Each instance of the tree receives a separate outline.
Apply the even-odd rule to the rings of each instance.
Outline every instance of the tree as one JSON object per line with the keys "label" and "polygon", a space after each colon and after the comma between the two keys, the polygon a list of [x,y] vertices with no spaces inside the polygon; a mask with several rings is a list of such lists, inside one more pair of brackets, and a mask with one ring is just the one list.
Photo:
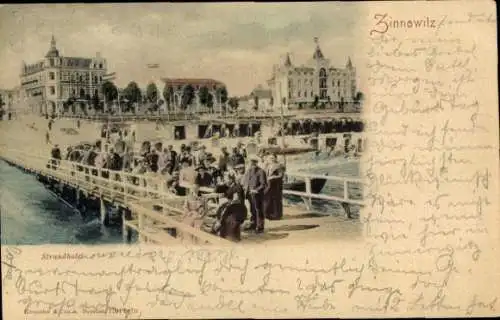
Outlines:
{"label": "tree", "polygon": [[259,98],[256,94],[254,97],[254,110],[258,110],[259,104]]}
{"label": "tree", "polygon": [[358,103],[363,101],[364,99],[364,94],[361,92],[357,92],[354,98],[354,101]]}
{"label": "tree", "polygon": [[239,101],[236,97],[232,97],[228,100],[228,104],[233,111],[237,110],[239,106]]}
{"label": "tree", "polygon": [[97,111],[100,109],[100,100],[98,95],[97,92],[94,92],[94,94],[91,99],[91,104],[94,110]]}
{"label": "tree", "polygon": [[106,101],[114,101],[118,96],[118,90],[116,86],[113,82],[109,81],[105,81],[102,85],[102,87],[103,95]]}
{"label": "tree", "polygon": [[207,103],[207,108],[208,106],[211,110],[213,108],[214,104],[214,97],[211,93],[210,95],[209,93]]}
{"label": "tree", "polygon": [[168,86],[166,83],[165,86],[163,90],[163,96],[168,110],[170,110],[170,106],[172,98],[174,94],[174,90],[172,86]]}
{"label": "tree", "polygon": [[210,94],[209,89],[205,86],[204,86],[200,88],[198,92],[198,96],[201,104],[205,106],[209,105],[208,104]]}
{"label": "tree", "polygon": [[319,97],[316,95],[314,98],[314,100],[311,106],[313,108],[317,108],[319,101]]}
{"label": "tree", "polygon": [[184,86],[182,95],[181,108],[184,109],[185,109],[193,102],[195,95],[194,87],[192,85],[188,84],[189,85]]}
{"label": "tree", "polygon": [[134,103],[138,103],[142,101],[142,95],[141,91],[136,82],[132,81],[127,86],[123,91],[123,95],[129,102]]}
{"label": "tree", "polygon": [[154,103],[156,103],[158,100],[158,90],[155,84],[153,83],[149,83],[146,89],[146,98],[149,102]]}
{"label": "tree", "polygon": [[5,106],[5,101],[4,103],[3,98],[1,94],[0,96],[0,120],[3,120],[3,116],[5,112],[3,108],[4,104]]}
{"label": "tree", "polygon": [[217,99],[223,106],[228,100],[228,92],[226,88],[227,87],[219,87],[216,89],[216,93]]}
{"label": "tree", "polygon": [[344,112],[344,102],[345,104],[344,99],[342,96],[341,98],[339,111],[342,112]]}
{"label": "tree", "polygon": [[85,94],[83,98],[86,101],[82,101],[80,105],[81,110],[86,116],[87,114],[87,110],[86,106],[90,106],[91,101],[91,97],[89,93]]}

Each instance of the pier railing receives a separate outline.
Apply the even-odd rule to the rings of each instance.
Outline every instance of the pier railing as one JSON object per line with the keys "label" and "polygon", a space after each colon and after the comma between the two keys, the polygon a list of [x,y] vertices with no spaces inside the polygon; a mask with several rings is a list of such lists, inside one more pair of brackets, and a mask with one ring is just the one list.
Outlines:
{"label": "pier railing", "polygon": [[[217,243],[227,241],[182,223],[178,218],[183,214],[184,210],[182,204],[184,197],[177,195],[169,190],[164,177],[103,169],[85,165],[75,162],[31,154],[25,151],[1,148],[0,157],[25,169],[55,180],[62,182],[75,188],[97,196],[102,200],[125,205],[134,211],[134,217],[124,218],[124,228],[130,228],[138,231],[142,241],[165,243],[167,238],[176,241],[175,237],[170,237],[161,230],[172,228],[177,230],[200,243]],[[363,200],[352,197],[349,193],[349,185],[354,184],[362,184],[361,179],[294,172],[289,172],[286,177],[292,177],[305,183],[305,190],[301,191],[284,189],[282,194],[302,198],[308,210],[313,210],[313,200],[319,200],[340,203],[345,210],[349,205],[363,206]],[[343,191],[338,195],[313,192],[313,183],[314,179],[324,179],[336,183],[342,187]],[[217,199],[223,195],[215,194],[214,189],[201,187],[200,191],[204,194],[205,199]],[[192,186],[182,180],[180,185],[189,190]],[[154,207],[160,207],[162,211],[157,211]],[[105,218],[101,211],[101,220]]]}
{"label": "pier railing", "polygon": [[[198,119],[202,120],[213,119],[235,120],[242,119],[255,119],[272,117],[277,118],[285,117],[287,118],[308,116],[306,117],[316,116],[320,117],[325,116],[325,110],[309,110],[305,112],[301,110],[290,110],[283,113],[276,111],[250,111],[242,110],[231,112],[214,112],[192,111],[173,111],[157,113],[139,113],[135,114],[131,113],[121,114],[95,114],[91,115],[79,114],[60,114],[59,118],[77,119],[95,121],[133,121],[144,120],[155,121],[159,120],[168,121],[189,121]],[[360,112],[329,112],[330,115],[334,114],[339,116],[355,118],[360,118]]]}
{"label": "pier railing", "polygon": [[[120,204],[133,210],[132,216],[123,216],[124,238],[128,228],[138,231],[141,241],[158,243],[177,242],[187,238],[189,242],[216,244],[228,243],[228,241],[182,223],[177,218],[181,217],[183,213],[182,203],[184,198],[169,192],[160,186],[161,182],[153,177],[93,167],[74,162],[35,155],[23,151],[0,149],[0,157],[27,170],[68,185],[79,191],[83,191],[89,194],[93,194],[101,199],[101,221],[104,222],[106,215],[103,200],[116,204]],[[215,198],[213,194],[208,194],[213,191],[208,188],[200,188],[207,200]],[[183,237],[172,236],[164,232],[164,229],[174,229]],[[155,211],[155,206],[161,208],[161,212]],[[181,205],[175,207],[176,203]]]}
{"label": "pier railing", "polygon": [[[95,183],[94,187],[100,190],[109,192],[133,199],[155,199],[164,203],[171,199],[181,198],[168,189],[165,177],[158,174],[141,174],[107,169],[84,165],[80,163],[66,160],[60,160],[40,155],[35,155],[24,151],[11,149],[5,150],[0,150],[0,155],[8,160],[12,160],[26,169],[43,172],[56,178],[66,178],[65,180],[81,182],[84,186],[91,180]],[[282,194],[302,197],[308,206],[313,199],[329,201],[337,201],[355,205],[364,205],[363,200],[354,198],[349,195],[349,186],[353,184],[362,185],[363,181],[359,178],[324,175],[293,171],[286,173],[287,179],[305,181],[305,191],[300,191],[284,189]],[[322,179],[342,185],[342,195],[333,195],[326,193],[314,193],[312,181]],[[201,187],[200,191],[208,194],[214,192],[214,188]],[[189,183],[181,181],[180,186],[190,190]]]}

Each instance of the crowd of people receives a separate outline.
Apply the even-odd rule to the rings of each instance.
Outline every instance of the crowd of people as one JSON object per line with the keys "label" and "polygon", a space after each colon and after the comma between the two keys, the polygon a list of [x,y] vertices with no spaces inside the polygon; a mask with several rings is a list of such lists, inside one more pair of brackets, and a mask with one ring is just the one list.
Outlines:
{"label": "crowd of people", "polygon": [[[76,163],[75,169],[92,175],[114,180],[127,179],[128,183],[180,196],[185,196],[185,205],[186,213],[183,221],[196,228],[202,228],[208,209],[206,205],[201,205],[202,193],[215,193],[224,195],[224,199],[217,211],[218,217],[210,226],[212,232],[236,241],[240,239],[240,228],[246,217],[248,208],[251,214],[247,232],[263,233],[265,219],[280,219],[283,214],[282,198],[284,171],[284,167],[278,163],[276,155],[262,154],[258,156],[248,156],[244,145],[240,142],[230,151],[225,147],[220,148],[220,154],[216,155],[207,151],[206,146],[193,144],[182,144],[178,150],[171,145],[164,147],[161,142],[156,143],[144,142],[139,153],[134,153],[131,145],[124,140],[122,133],[113,143],[109,140],[99,140],[93,144],[68,147],[64,157],[58,145],[54,145],[51,154],[52,167],[56,169],[61,159]],[[130,173],[130,175],[119,175],[120,172]]]}
{"label": "crowd of people", "polygon": [[[276,155],[259,153],[255,156],[248,156],[246,148],[241,142],[229,150],[225,147],[220,148],[220,153],[216,154],[207,151],[207,147],[195,143],[183,144],[178,149],[171,145],[164,146],[162,142],[152,143],[147,141],[143,143],[139,152],[134,152],[135,140],[135,132],[124,129],[112,131],[105,125],[101,133],[101,139],[92,144],[85,144],[67,147],[64,157],[58,145],[53,146],[50,166],[55,170],[62,159],[75,163],[75,170],[82,171],[88,174],[87,180],[91,175],[135,185],[149,191],[153,190],[179,196],[185,196],[185,211],[184,222],[192,227],[204,229],[236,241],[240,240],[240,228],[250,210],[250,217],[247,231],[262,233],[264,229],[265,219],[274,220],[282,219],[283,211],[283,187],[285,168],[278,161]],[[223,195],[223,199],[216,211],[216,219],[207,219],[209,210],[204,193]],[[48,123],[47,143],[51,143],[48,132],[52,130],[53,120]],[[347,141],[344,147],[346,156],[350,151],[352,146]],[[152,196],[159,193],[152,192]]]}

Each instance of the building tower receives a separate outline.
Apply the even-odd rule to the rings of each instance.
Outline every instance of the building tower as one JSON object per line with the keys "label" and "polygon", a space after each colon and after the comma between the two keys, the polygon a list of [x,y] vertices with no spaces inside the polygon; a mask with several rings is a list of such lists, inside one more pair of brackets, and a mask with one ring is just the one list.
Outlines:
{"label": "building tower", "polygon": [[44,91],[45,103],[45,113],[55,113],[59,111],[60,103],[59,104],[60,89],[58,83],[58,78],[60,77],[58,68],[59,66],[59,52],[56,46],[56,40],[52,34],[49,50],[45,56],[45,60],[44,64],[45,68],[45,79],[46,79]]}

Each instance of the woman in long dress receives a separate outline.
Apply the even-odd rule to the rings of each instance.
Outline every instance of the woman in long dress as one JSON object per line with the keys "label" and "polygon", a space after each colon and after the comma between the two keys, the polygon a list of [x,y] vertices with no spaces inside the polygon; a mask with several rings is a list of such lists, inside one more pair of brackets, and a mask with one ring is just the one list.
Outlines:
{"label": "woman in long dress", "polygon": [[[204,218],[207,212],[206,203],[199,193],[199,185],[195,183],[192,186],[189,195],[188,195],[184,205],[185,213],[182,221],[189,226],[201,230],[201,226],[203,225]],[[189,241],[192,243],[196,243],[197,237],[190,235],[181,233],[182,240]]]}
{"label": "woman in long dress", "polygon": [[283,189],[284,167],[279,163],[278,163],[276,155],[271,155],[269,162],[267,166],[267,173],[266,171],[268,181],[264,196],[264,213],[266,218],[270,220],[278,220],[282,218],[283,214]]}

